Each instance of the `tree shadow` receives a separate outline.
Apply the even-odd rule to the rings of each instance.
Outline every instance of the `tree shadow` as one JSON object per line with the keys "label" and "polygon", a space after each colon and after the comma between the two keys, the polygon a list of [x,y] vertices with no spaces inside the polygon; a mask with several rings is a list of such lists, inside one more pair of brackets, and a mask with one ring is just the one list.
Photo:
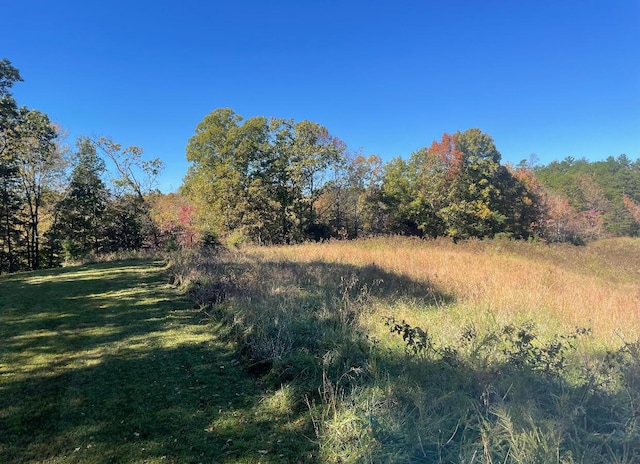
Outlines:
{"label": "tree shadow", "polygon": [[[362,267],[318,261],[308,263],[268,261],[254,263],[222,262],[207,270],[214,292],[199,291],[214,298],[199,309],[163,281],[168,279],[160,262],[148,267],[149,262],[110,263],[4,277],[0,326],[0,462],[217,462],[320,462],[317,436],[309,419],[310,409],[326,400],[328,386],[347,397],[369,388],[384,389],[384,397],[370,404],[368,398],[351,398],[351,404],[369,403],[362,427],[377,442],[378,462],[385,462],[385,451],[407,462],[456,462],[466,447],[481,454],[483,434],[491,427],[502,427],[498,413],[508,411],[518,433],[545,432],[534,427],[556,423],[564,451],[581,452],[585,463],[607,453],[623,454],[627,430],[613,424],[633,423],[633,410],[625,407],[617,393],[573,384],[530,367],[505,363],[491,367],[473,363],[453,350],[419,355],[381,348],[358,329],[354,318],[367,316],[367,307],[376,297],[387,304],[403,298],[417,299],[428,311],[455,300],[428,281],[419,281],[372,266]],[[249,351],[264,342],[285,349],[261,371],[242,363],[242,343]],[[511,444],[496,440],[494,460]],[[241,315],[246,325],[234,332],[230,325]],[[630,361],[634,378],[627,383],[638,382],[638,364]],[[261,359],[252,351],[245,359],[250,365]],[[574,418],[585,425],[572,426]]]}
{"label": "tree shadow", "polygon": [[[215,313],[228,324],[238,323],[239,341],[245,345],[248,362],[260,366],[255,372],[271,389],[284,385],[297,389],[298,395],[317,405],[343,398],[342,407],[357,409],[360,399],[351,397],[365,391],[386,391],[384,398],[373,406],[363,398],[361,408],[368,416],[358,419],[377,448],[376,463],[398,458],[400,462],[459,462],[461,458],[485,455],[497,462],[508,462],[510,454],[518,451],[539,462],[552,462],[555,456],[573,457],[585,462],[598,462],[608,456],[637,456],[640,451],[634,426],[638,424],[637,413],[624,398],[639,381],[629,380],[616,392],[594,386],[576,367],[554,367],[564,363],[563,334],[540,349],[526,342],[530,328],[494,327],[481,346],[465,347],[465,328],[460,328],[460,340],[450,346],[429,346],[427,327],[399,333],[398,343],[406,345],[406,351],[381,348],[353,323],[357,317],[369,317],[367,305],[372,304],[371,296],[392,307],[400,299],[412,299],[427,311],[445,308],[454,298],[431,283],[388,272],[374,265],[361,267],[338,263],[258,260],[246,263],[226,262],[214,273],[215,299],[208,302]],[[516,331],[501,340],[502,329]],[[480,359],[484,355],[496,358],[489,362]],[[242,307],[243,315],[236,314],[235,307]],[[333,389],[329,398],[325,396],[328,389]],[[343,435],[345,442],[355,438]],[[334,418],[334,428],[341,421]]]}
{"label": "tree shadow", "polygon": [[299,442],[302,436],[294,430],[282,429],[280,424],[292,418],[256,417],[254,411],[261,394],[252,380],[235,365],[232,351],[210,346],[197,346],[163,350],[152,350],[132,356],[102,358],[99,365],[48,375],[35,375],[24,381],[8,382],[3,386],[3,415],[0,425],[2,432],[0,458],[1,462],[36,462],[73,457],[76,461],[102,463],[164,458],[169,462],[233,462],[240,458],[248,461],[260,459],[260,450],[280,454],[286,447]]}
{"label": "tree shadow", "polygon": [[217,338],[215,326],[203,320],[200,312],[168,285],[162,285],[164,269],[158,265],[141,273],[139,263],[105,263],[97,265],[39,273],[23,274],[3,283],[5,305],[0,312],[2,343],[0,350],[0,462],[33,462],[52,461],[105,463],[151,460],[167,462],[287,462],[278,456],[284,453],[291,458],[291,449],[313,456],[314,445],[308,440],[300,440],[305,428],[283,427],[284,423],[296,421],[299,417],[290,412],[277,413],[260,407],[265,395],[239,363],[233,346]]}

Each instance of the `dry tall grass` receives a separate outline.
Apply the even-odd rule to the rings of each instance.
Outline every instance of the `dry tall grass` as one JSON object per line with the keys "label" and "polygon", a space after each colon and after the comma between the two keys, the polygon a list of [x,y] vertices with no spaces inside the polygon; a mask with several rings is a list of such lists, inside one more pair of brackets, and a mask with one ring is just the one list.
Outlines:
{"label": "dry tall grass", "polygon": [[[558,246],[501,240],[454,243],[446,240],[426,241],[396,237],[272,247],[251,247],[209,255],[178,256],[172,264],[177,283],[182,283],[205,313],[228,326],[251,370],[279,394],[290,398],[291,409],[307,407],[318,446],[319,462],[564,463],[640,463],[640,435],[638,425],[640,371],[638,367],[640,286],[640,240],[621,239],[600,241],[584,247]],[[593,329],[592,336],[578,336],[575,326]]]}
{"label": "dry tall grass", "polygon": [[248,252],[259,259],[280,262],[321,262],[361,266],[374,265],[386,272],[398,274],[452,297],[455,317],[472,321],[476,318],[490,315],[501,320],[532,320],[543,327],[570,331],[576,326],[592,328],[596,339],[608,345],[616,345],[623,339],[637,339],[640,334],[640,239],[619,239],[603,240],[584,247],[547,245],[535,243],[500,241],[473,241],[457,244],[445,240],[427,241],[398,238],[377,238],[363,241],[340,241],[265,248],[251,248]]}

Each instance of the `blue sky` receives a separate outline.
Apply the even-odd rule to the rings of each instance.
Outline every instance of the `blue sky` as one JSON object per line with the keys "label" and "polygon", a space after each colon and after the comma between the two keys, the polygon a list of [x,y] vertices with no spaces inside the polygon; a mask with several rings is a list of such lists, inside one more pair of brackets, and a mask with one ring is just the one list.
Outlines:
{"label": "blue sky", "polygon": [[215,108],[228,107],[246,118],[262,115],[313,121],[324,125],[354,151],[381,156],[385,161],[397,156],[405,157],[448,132],[476,127],[492,136],[505,162],[516,163],[534,153],[543,165],[570,156],[596,160],[625,153],[632,159],[640,158],[640,2],[636,0],[536,0],[512,0],[276,1],[87,1],[1,1],[0,58],[7,58],[20,70],[24,81],[13,88],[19,104],[43,111],[69,131],[71,143],[79,135],[107,135],[125,145],[140,145],[148,157],[159,157],[167,164],[159,186],[165,191],[177,190],[187,169],[184,149],[200,120]]}

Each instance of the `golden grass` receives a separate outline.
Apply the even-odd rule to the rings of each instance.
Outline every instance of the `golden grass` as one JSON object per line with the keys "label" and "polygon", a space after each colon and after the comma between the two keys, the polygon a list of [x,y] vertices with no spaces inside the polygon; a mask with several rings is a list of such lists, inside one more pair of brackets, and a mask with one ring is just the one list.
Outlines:
{"label": "golden grass", "polygon": [[[317,441],[320,462],[575,462],[627,462],[629,444],[637,442],[637,344],[631,344],[639,334],[638,312],[640,256],[640,240],[605,240],[583,247],[494,240],[457,243],[394,237],[273,247],[244,247],[211,255],[178,256],[171,265],[176,277],[207,315],[218,320],[242,346],[242,356],[270,391],[262,400],[259,416],[275,416],[291,422],[291,411],[306,405]],[[235,418],[224,414],[212,427],[231,427]],[[581,337],[575,326],[592,328],[593,336]],[[294,420],[291,431],[304,434]],[[610,443],[608,434],[626,439]]]}
{"label": "golden grass", "polygon": [[[261,247],[247,249],[249,254],[263,261],[324,262],[361,266],[374,265],[387,272],[404,276],[441,294],[451,295],[453,301],[445,305],[434,302],[442,311],[432,312],[427,320],[437,319],[444,325],[484,321],[488,318],[501,322],[532,320],[542,327],[569,332],[576,326],[593,328],[594,338],[608,345],[618,345],[622,340],[637,339],[640,335],[640,239],[617,239],[603,240],[584,247],[503,241],[473,241],[457,244],[445,240],[429,241],[400,238],[377,238],[357,241],[339,241],[267,248]],[[378,313],[392,312],[398,318],[413,320],[428,317],[408,301],[399,301],[390,306],[375,308]]]}

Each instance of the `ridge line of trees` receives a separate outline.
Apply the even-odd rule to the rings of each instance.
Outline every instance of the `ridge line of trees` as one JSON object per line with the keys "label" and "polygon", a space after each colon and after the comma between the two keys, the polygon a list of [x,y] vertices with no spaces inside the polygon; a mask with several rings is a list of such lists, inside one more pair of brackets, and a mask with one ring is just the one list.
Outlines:
{"label": "ridge line of trees", "polygon": [[578,243],[607,236],[625,235],[637,236],[640,230],[640,160],[633,162],[624,155],[596,163],[570,158],[544,167],[523,161],[516,166],[504,165],[492,138],[476,128],[443,135],[441,139],[412,153],[408,160],[396,157],[385,164],[379,157],[352,153],[322,126],[309,122],[256,117],[245,120],[230,109],[216,109],[202,120],[187,146],[187,159],[191,163],[179,195],[193,207],[189,223],[199,234],[267,244],[285,243],[332,238],[353,238],[383,234],[399,234],[426,237],[450,237],[454,239],[504,237]]}
{"label": "ridge line of trees", "polygon": [[22,79],[19,72],[6,58],[0,61],[0,273],[57,266],[64,261],[123,250],[185,248],[222,241],[232,244],[249,242],[268,245],[334,238],[349,239],[386,234],[401,234],[428,238],[447,237],[455,239],[503,237],[577,243],[609,236],[640,236],[640,160],[633,161],[624,155],[596,162],[568,157],[543,167],[524,161],[515,166],[504,164],[492,138],[477,128],[442,135],[441,139],[412,153],[408,159],[396,158],[384,163],[379,156],[350,152],[342,141],[317,122],[257,116],[246,120],[227,107],[214,110],[199,123],[185,150],[190,167],[177,193],[161,194],[154,186],[163,164],[159,159],[145,159],[141,147],[125,147],[106,137],[79,137],[73,150],[64,145],[64,132],[40,111],[18,106],[10,89]]}

